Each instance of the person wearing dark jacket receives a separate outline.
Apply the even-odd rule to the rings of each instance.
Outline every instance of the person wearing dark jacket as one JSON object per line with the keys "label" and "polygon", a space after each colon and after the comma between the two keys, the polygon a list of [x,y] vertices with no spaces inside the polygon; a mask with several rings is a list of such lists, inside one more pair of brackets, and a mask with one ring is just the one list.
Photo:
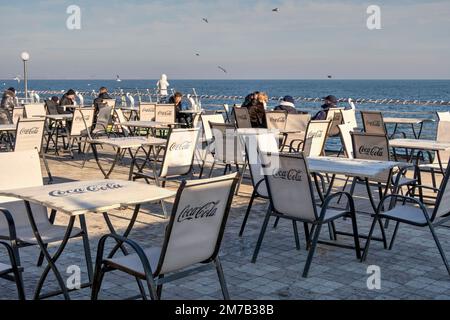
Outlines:
{"label": "person wearing dark jacket", "polygon": [[11,87],[5,91],[2,97],[2,98],[0,106],[0,124],[11,124],[12,122],[12,112],[14,108],[18,107],[17,99],[16,98],[15,89]]}
{"label": "person wearing dark jacket", "polygon": [[169,104],[175,104],[176,117],[176,121],[184,124],[188,127],[192,127],[192,118],[191,114],[183,113],[179,112],[185,110],[187,110],[186,109],[183,103],[183,94],[177,91],[174,95],[169,98]]}
{"label": "person wearing dark jacket", "polygon": [[75,105],[75,99],[76,94],[74,90],[70,89],[63,95],[57,108],[59,114],[68,114],[73,113],[69,110],[64,110],[63,106],[68,106]]}
{"label": "person wearing dark jacket", "polygon": [[297,114],[298,112],[296,109],[295,105],[295,101],[292,96],[285,96],[277,107],[274,108],[275,111],[285,111],[289,114]]}
{"label": "person wearing dark jacket", "polygon": [[95,111],[94,114],[94,124],[96,123],[97,117],[100,110],[103,106],[106,106],[106,102],[105,104],[104,100],[114,99],[109,96],[108,91],[106,87],[101,87],[99,90],[99,94],[97,98],[93,101]]}
{"label": "person wearing dark jacket", "polygon": [[247,107],[249,114],[251,123],[253,128],[266,128],[267,126],[265,117],[265,113],[266,107],[268,100],[267,94],[263,93],[257,93],[255,99],[254,99],[252,104],[248,106]]}
{"label": "person wearing dark jacket", "polygon": [[312,119],[313,120],[326,120],[327,118],[329,109],[336,108],[337,108],[337,105],[338,101],[336,97],[332,95],[327,96],[322,99],[326,102],[321,106],[322,110],[317,113]]}

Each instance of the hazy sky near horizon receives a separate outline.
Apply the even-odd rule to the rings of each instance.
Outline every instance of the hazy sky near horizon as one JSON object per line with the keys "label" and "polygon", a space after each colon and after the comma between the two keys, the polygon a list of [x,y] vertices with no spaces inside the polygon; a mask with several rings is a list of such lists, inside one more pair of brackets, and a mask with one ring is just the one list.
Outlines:
{"label": "hazy sky near horizon", "polygon": [[[0,65],[0,79],[11,79],[22,72],[21,52],[26,50],[32,55],[29,65],[30,77],[34,79],[114,79],[117,73],[124,79],[154,79],[164,72],[172,79],[323,79],[329,74],[339,79],[450,79],[450,0],[419,1],[415,0],[373,0],[368,1],[348,0],[161,0],[152,1],[88,0],[0,1],[0,32],[1,36]],[[370,31],[365,24],[368,17],[366,10],[369,5],[380,5],[382,29]],[[67,15],[66,10],[69,5],[78,5],[81,9],[81,30],[69,30],[66,26]],[[217,66],[223,66],[229,72],[224,74]],[[271,12],[274,7],[281,9],[279,13]],[[202,21],[203,16],[208,18],[209,24]]]}

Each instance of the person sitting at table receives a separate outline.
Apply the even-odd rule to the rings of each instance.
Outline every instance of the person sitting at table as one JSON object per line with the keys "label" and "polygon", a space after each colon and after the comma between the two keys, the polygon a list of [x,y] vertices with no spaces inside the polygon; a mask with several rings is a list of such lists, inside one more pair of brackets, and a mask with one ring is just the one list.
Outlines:
{"label": "person sitting at table", "polygon": [[329,96],[323,98],[324,102],[324,104],[320,107],[323,109],[316,113],[312,119],[313,120],[326,120],[328,115],[328,111],[333,108],[337,108],[337,104],[338,102],[337,98],[333,95],[329,95]]}
{"label": "person sitting at table", "polygon": [[59,114],[69,114],[73,112],[70,110],[66,110],[62,107],[66,106],[70,106],[75,105],[76,98],[76,94],[74,90],[72,89],[70,89],[64,94],[60,100],[59,106],[57,107],[58,113]]}
{"label": "person sitting at table", "polygon": [[177,91],[174,95],[169,98],[169,104],[175,104],[176,120],[178,122],[184,124],[189,127],[192,123],[192,115],[190,114],[183,113],[179,112],[187,109],[183,103],[183,94]]}
{"label": "person sitting at table", "polygon": [[108,93],[108,89],[105,87],[101,87],[99,90],[99,94],[97,98],[93,101],[95,111],[94,112],[94,125],[96,122],[96,120],[99,112],[102,107],[106,106],[106,104],[103,100],[114,99],[110,97]]}
{"label": "person sitting at table", "polygon": [[11,87],[5,91],[2,97],[1,103],[0,106],[0,124],[11,124],[12,122],[12,112],[14,108],[18,107],[18,103],[16,98],[15,89],[16,88]]}
{"label": "person sitting at table", "polygon": [[53,115],[58,114],[59,98],[60,97],[54,96],[50,99],[45,101],[46,106],[48,113],[48,114]]}
{"label": "person sitting at table", "polygon": [[248,106],[247,107],[247,108],[249,112],[250,120],[253,128],[267,128],[267,126],[265,116],[265,111],[267,106],[268,98],[267,94],[263,92],[261,92],[257,94],[256,98],[252,104]]}
{"label": "person sitting at table", "polygon": [[289,114],[297,114],[298,112],[296,109],[295,105],[295,101],[292,96],[285,96],[277,107],[274,108],[275,111],[284,111],[288,113]]}

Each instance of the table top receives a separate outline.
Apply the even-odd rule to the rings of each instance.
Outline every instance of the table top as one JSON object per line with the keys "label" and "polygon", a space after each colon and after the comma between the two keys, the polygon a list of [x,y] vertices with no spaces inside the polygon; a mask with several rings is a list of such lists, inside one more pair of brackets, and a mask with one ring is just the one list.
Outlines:
{"label": "table top", "polygon": [[425,122],[432,122],[435,120],[428,118],[406,118],[390,117],[386,117],[384,118],[383,119],[384,123],[404,124],[421,124]]}
{"label": "table top", "polygon": [[145,138],[147,137],[125,137],[123,138],[109,138],[91,139],[87,141],[90,143],[108,145],[119,148],[123,149],[134,148],[139,148],[143,146],[160,146],[166,144],[167,140],[153,137]]}
{"label": "table top", "polygon": [[199,111],[191,110],[182,110],[180,111],[179,112],[179,113],[188,114],[202,114],[204,110],[197,110]]}
{"label": "table top", "polygon": [[450,150],[450,142],[440,142],[433,140],[411,139],[394,139],[389,141],[390,146],[396,148],[402,148],[422,150],[439,151],[443,151]]}
{"label": "table top", "polygon": [[15,131],[17,127],[15,124],[4,124],[0,125],[0,131]]}
{"label": "table top", "polygon": [[331,157],[308,157],[308,165],[311,172],[320,172],[334,174],[340,174],[352,177],[356,177],[373,178],[377,177],[381,174],[396,167],[401,167],[408,164],[389,161],[378,161],[370,160],[354,159]]}
{"label": "table top", "polygon": [[130,127],[149,128],[163,128],[161,127],[168,128],[166,127],[177,125],[177,123],[167,123],[151,121],[126,121],[128,122],[124,122],[122,125]]}
{"label": "table top", "polygon": [[120,107],[117,109],[120,109],[126,111],[130,111],[139,112],[139,108],[137,107]]}
{"label": "table top", "polygon": [[115,180],[97,180],[93,181],[81,181],[49,185],[29,188],[0,191],[1,196],[13,197],[17,198],[52,209],[70,216],[82,215],[88,213],[101,213],[116,209],[123,207],[152,202],[165,199],[175,196],[177,192],[155,186],[138,182]]}
{"label": "table top", "polygon": [[74,118],[72,114],[58,114],[56,115],[47,115],[46,118],[52,120],[66,120]]}

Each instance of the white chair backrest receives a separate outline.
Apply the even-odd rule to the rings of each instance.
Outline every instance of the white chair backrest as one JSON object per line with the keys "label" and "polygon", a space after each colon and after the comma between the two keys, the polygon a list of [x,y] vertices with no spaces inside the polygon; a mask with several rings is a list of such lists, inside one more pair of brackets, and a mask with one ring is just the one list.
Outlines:
{"label": "white chair backrest", "polygon": [[41,117],[45,117],[46,115],[46,113],[45,104],[27,104],[25,105],[24,105],[26,117],[29,118]]}
{"label": "white chair backrest", "polygon": [[328,133],[329,137],[333,137],[339,134],[339,130],[338,125],[339,125],[343,123],[343,116],[341,112],[342,110],[343,109],[333,108],[328,111],[327,116],[327,120],[332,122]]}
{"label": "white chair backrest", "polygon": [[197,128],[192,129],[172,129],[168,138],[164,157],[160,173],[160,177],[171,177],[190,174],[191,170],[200,130]]}
{"label": "white chair backrest", "polygon": [[13,124],[17,124],[19,120],[20,119],[24,118],[24,108],[14,108],[13,111],[13,116],[12,114],[13,120]]}
{"label": "white chair backrest", "polygon": [[[105,106],[100,107],[97,117],[96,121],[96,125],[102,125],[106,128],[107,128],[111,121],[113,107],[107,105],[103,105]],[[103,129],[105,128],[100,128]]]}
{"label": "white chair backrest", "polygon": [[309,172],[307,162],[302,153],[298,154],[279,154],[275,153],[269,154],[261,152],[261,159],[264,169],[265,178],[269,193],[270,201],[275,212],[307,221],[317,221],[317,216],[313,191]]}
{"label": "white chair backrest", "polygon": [[93,108],[76,108],[73,113],[72,124],[70,134],[71,137],[87,136],[91,129],[92,128],[95,109]]}
{"label": "white chair backrest", "polygon": [[341,142],[343,146],[346,155],[348,159],[353,159],[353,146],[351,133],[354,129],[351,125],[347,124],[343,124],[338,126],[338,127],[340,131]]}
{"label": "white chair backrest", "polygon": [[270,111],[265,113],[267,126],[268,129],[273,129],[284,130],[286,126],[287,118],[287,112],[283,111]]}
{"label": "white chair backrest", "polygon": [[306,157],[310,157],[308,156],[315,157],[322,156],[324,151],[326,140],[328,136],[328,132],[331,124],[331,122],[326,120],[319,121],[310,121],[306,132],[305,139],[303,146],[303,151]]}
{"label": "white chair backrest", "polygon": [[443,112],[437,112],[437,114],[439,121],[450,121],[450,111],[447,111]]}
{"label": "white chair backrest", "polygon": [[237,128],[252,128],[249,112],[247,108],[237,107],[233,107],[235,122]]}
{"label": "white chair backrest", "polygon": [[[252,132],[248,131],[244,134],[240,134],[245,146],[245,151],[250,169],[251,176],[253,187],[255,187],[262,180],[264,180],[259,152],[274,153],[278,153],[279,149],[278,143],[279,141],[274,133],[268,130],[260,129],[256,129]],[[261,188],[266,191],[265,182],[257,189],[261,194]],[[263,193],[267,194],[267,191],[263,192]]]}
{"label": "white chair backrest", "polygon": [[354,109],[350,109],[348,110],[341,110],[343,120],[343,124],[347,124],[353,128],[357,128],[358,126],[356,116],[356,112]]}
{"label": "white chair backrest", "polygon": [[[353,153],[355,159],[375,160],[382,161],[390,161],[390,156],[389,141],[386,135],[382,135],[370,134],[358,132],[352,132],[351,135],[352,135]],[[389,170],[387,170],[372,180],[380,182],[387,182],[389,178]]]}
{"label": "white chair backrest", "polygon": [[154,121],[155,119],[155,114],[156,104],[152,103],[140,103],[139,108],[139,120],[142,121]]}
{"label": "white chair backrest", "polygon": [[213,136],[210,124],[208,123],[220,123],[224,124],[226,122],[221,114],[214,114],[212,115],[201,115],[201,119],[202,123],[203,131],[206,142],[210,142],[213,140]]}
{"label": "white chair backrest", "polygon": [[[441,142],[450,143],[450,121],[446,121],[442,120],[438,122],[437,134],[437,138],[435,139],[439,142]],[[439,152],[439,156],[440,158],[442,163],[447,163],[450,157],[450,151],[441,151]],[[433,159],[435,164],[439,163],[439,159],[437,156]]]}
{"label": "white chair backrest", "polygon": [[374,134],[385,135],[387,134],[383,119],[381,112],[363,111],[361,111],[361,115],[365,133]]}
{"label": "white chair backrest", "polygon": [[214,159],[217,161],[228,164],[236,163],[241,164],[245,162],[245,147],[242,140],[237,133],[235,128],[233,124],[214,123],[210,123],[211,128],[214,138],[215,151],[214,155]]}
{"label": "white chair backrest", "polygon": [[200,263],[213,259],[217,256],[226,224],[237,180],[236,174],[234,174],[212,179],[200,180],[183,183],[178,192],[168,226],[157,269],[155,274],[167,274]]}
{"label": "white chair backrest", "polygon": [[[14,152],[0,153],[0,166],[8,170],[0,170],[0,190],[7,190],[34,187],[39,187],[43,185],[40,159],[37,149],[21,151]],[[0,207],[9,210],[13,217],[16,229],[25,228],[30,229],[30,223],[25,209],[24,201],[16,198],[4,197],[0,197]],[[47,211],[44,207],[31,204],[33,215],[37,224],[45,223],[49,224],[48,220]],[[4,229],[7,224],[3,215],[0,215],[0,229]],[[9,235],[0,235],[2,236],[10,236]]]}
{"label": "white chair backrest", "polygon": [[285,130],[293,130],[301,132],[306,132],[307,126],[311,119],[311,115],[307,114],[288,114],[287,117]]}
{"label": "white chair backrest", "polygon": [[41,149],[43,139],[45,123],[45,119],[20,119],[17,125],[16,136],[14,148],[14,152],[21,151],[32,150],[37,149],[39,152]]}
{"label": "white chair backrest", "polygon": [[[449,183],[450,171],[450,166],[447,166],[447,168],[444,177],[441,182],[440,189],[433,214],[432,219],[439,218],[446,215],[450,212],[450,187]],[[442,161],[448,162],[448,158]]]}
{"label": "white chair backrest", "polygon": [[103,99],[103,103],[104,103],[108,106],[112,108],[114,108],[116,104],[116,99]]}
{"label": "white chair backrest", "polygon": [[119,126],[123,133],[123,134],[128,135],[131,133],[130,128],[124,125],[123,124],[127,121],[121,109],[114,109],[117,119]]}
{"label": "white chair backrest", "polygon": [[155,112],[155,120],[156,122],[167,123],[174,123],[176,122],[176,118],[175,105],[171,104],[166,105],[158,104],[160,105],[156,105]]}

